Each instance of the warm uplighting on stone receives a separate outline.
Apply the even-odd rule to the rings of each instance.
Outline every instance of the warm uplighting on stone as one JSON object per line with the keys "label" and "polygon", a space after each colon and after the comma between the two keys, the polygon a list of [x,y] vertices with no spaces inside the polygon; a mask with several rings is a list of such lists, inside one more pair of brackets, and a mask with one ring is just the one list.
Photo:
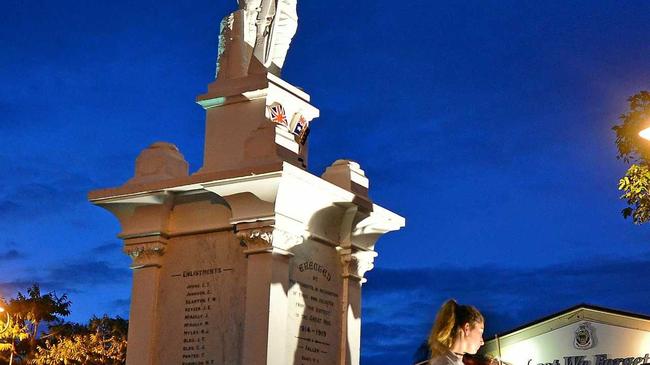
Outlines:
{"label": "warm uplighting on stone", "polygon": [[144,150],[136,160],[135,176],[122,186],[90,192],[90,200],[118,217],[122,229],[118,236],[124,240],[124,250],[132,259],[133,279],[126,364],[230,364],[234,365],[337,364],[360,364],[361,328],[361,290],[367,272],[374,268],[375,244],[383,234],[403,228],[406,219],[374,203],[369,196],[369,181],[359,163],[339,159],[319,177],[307,171],[309,125],[320,115],[307,93],[280,78],[280,71],[297,26],[297,0],[238,0],[239,10],[227,15],[221,25],[217,78],[197,100],[206,112],[203,166],[193,174],[177,146],[161,141]]}

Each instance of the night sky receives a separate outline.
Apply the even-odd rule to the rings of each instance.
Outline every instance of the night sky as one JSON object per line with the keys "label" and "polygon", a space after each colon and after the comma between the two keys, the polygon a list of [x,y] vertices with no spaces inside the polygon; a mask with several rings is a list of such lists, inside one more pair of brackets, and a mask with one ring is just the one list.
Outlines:
{"label": "night sky", "polygon": [[[370,181],[373,201],[407,218],[407,228],[385,236],[376,244],[379,255],[364,287],[362,365],[408,364],[420,343],[425,339],[436,310],[447,297],[475,305],[487,316],[487,336],[583,302],[650,315],[650,229],[622,219],[617,181],[627,167],[617,160],[612,126],[627,108],[626,97],[650,87],[650,2],[646,0],[618,1],[473,1],[303,0],[299,2],[300,23],[286,62],[283,78],[311,94],[313,104],[322,111],[310,134],[310,172],[319,175],[337,158],[359,161]],[[130,259],[121,252],[117,219],[86,201],[89,190],[122,185],[133,175],[134,162],[141,150],[156,141],[176,143],[195,172],[202,164],[204,110],[193,101],[214,78],[220,18],[236,8],[236,0],[149,1],[42,1],[2,0],[0,16],[0,296],[10,297],[34,282],[60,294],[67,293],[73,302],[71,320],[86,322],[94,313],[127,316],[131,284]]]}

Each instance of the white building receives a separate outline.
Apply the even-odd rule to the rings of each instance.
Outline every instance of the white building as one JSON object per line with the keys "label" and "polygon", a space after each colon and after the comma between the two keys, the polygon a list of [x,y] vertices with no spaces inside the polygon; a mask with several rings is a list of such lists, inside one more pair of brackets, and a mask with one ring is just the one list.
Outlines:
{"label": "white building", "polygon": [[650,316],[636,314],[589,305],[581,304],[499,335],[485,344],[481,352],[500,357],[503,361],[516,365],[633,365],[650,364]]}

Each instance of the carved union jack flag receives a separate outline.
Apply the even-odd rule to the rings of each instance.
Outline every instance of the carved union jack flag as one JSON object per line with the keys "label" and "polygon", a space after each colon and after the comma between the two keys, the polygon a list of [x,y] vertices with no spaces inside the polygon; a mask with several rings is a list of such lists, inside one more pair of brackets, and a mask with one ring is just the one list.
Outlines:
{"label": "carved union jack flag", "polygon": [[286,114],[284,109],[281,104],[275,103],[269,107],[270,112],[271,116],[271,120],[275,123],[280,124],[286,126],[288,125]]}

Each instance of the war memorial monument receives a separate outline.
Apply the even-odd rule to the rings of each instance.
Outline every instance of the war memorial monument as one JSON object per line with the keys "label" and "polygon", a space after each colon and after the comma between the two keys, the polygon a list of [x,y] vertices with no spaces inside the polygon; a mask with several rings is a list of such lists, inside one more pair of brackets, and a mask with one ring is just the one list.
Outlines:
{"label": "war memorial monument", "polygon": [[375,242],[385,233],[398,230],[405,225],[405,219],[373,203],[368,196],[369,180],[356,162],[338,159],[319,177],[307,172],[309,125],[320,113],[310,102],[309,95],[279,78],[291,40],[297,30],[297,0],[239,0],[239,8],[222,21],[219,42],[217,77],[196,100],[207,112],[203,167],[191,174],[183,156],[173,144],[158,142],[143,150],[135,162],[135,175],[122,186],[94,191],[88,195],[91,202],[110,211],[120,221],[124,251],[132,258],[133,275],[127,365],[359,365],[361,316],[361,290],[365,273],[373,267]]}

